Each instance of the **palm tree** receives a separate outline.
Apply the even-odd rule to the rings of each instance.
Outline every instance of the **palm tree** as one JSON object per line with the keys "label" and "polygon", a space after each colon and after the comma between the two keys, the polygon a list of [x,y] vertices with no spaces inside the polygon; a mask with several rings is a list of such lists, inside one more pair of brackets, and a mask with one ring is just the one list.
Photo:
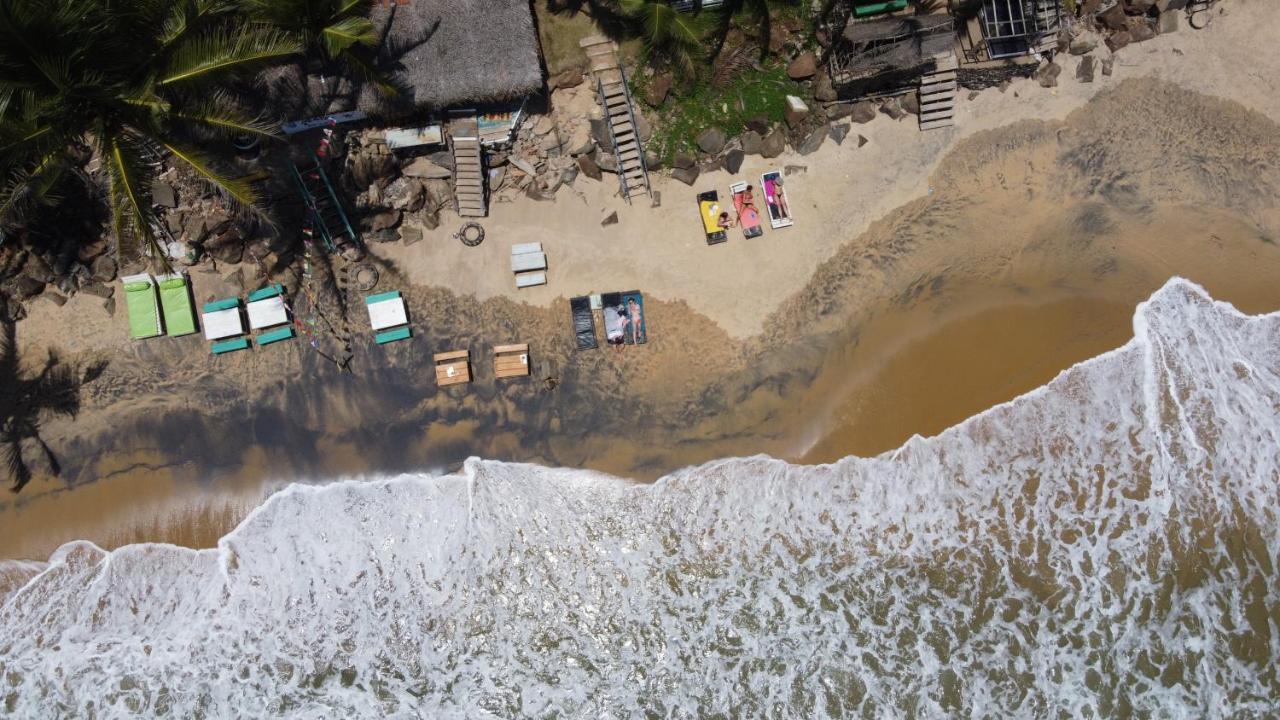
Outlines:
{"label": "palm tree", "polygon": [[720,54],[734,18],[745,15],[757,26],[760,45],[760,57],[762,62],[768,53],[772,37],[772,27],[771,7],[784,4],[795,5],[794,0],[725,0],[720,7],[720,19],[717,31],[717,38],[713,58]]}
{"label": "palm tree", "polygon": [[89,148],[101,159],[114,232],[121,261],[135,257],[144,248],[160,259],[150,193],[160,153],[166,151],[238,206],[250,209],[257,198],[248,183],[220,174],[200,147],[212,139],[247,134],[271,137],[274,130],[241,111],[230,95],[215,85],[232,73],[285,58],[302,50],[298,40],[283,32],[239,21],[230,0],[0,0],[0,229],[21,222],[26,211],[57,200],[61,182],[89,180],[77,173]]}
{"label": "palm tree", "polygon": [[638,35],[643,39],[651,64],[666,64],[682,72],[692,73],[697,66],[699,57],[704,49],[704,40],[708,26],[707,16],[699,12],[683,13],[676,11],[667,0],[619,0],[618,5],[623,14],[634,26]]}
{"label": "palm tree", "polygon": [[373,0],[239,0],[240,7],[252,19],[282,32],[302,46],[309,59],[320,63],[323,67],[340,66],[372,85],[385,95],[396,95],[400,90],[376,68],[376,51],[381,39],[368,16]]}
{"label": "palm tree", "polygon": [[33,375],[22,370],[16,351],[14,323],[5,322],[0,329],[0,461],[13,484],[11,490],[18,493],[32,478],[32,470],[22,452],[24,442],[43,455],[44,463],[53,475],[58,475],[61,467],[40,434],[40,421],[49,414],[74,417],[80,409],[80,390],[83,384],[96,380],[106,365],[93,365],[83,370],[77,366],[63,363],[54,351],[50,352],[39,372]]}

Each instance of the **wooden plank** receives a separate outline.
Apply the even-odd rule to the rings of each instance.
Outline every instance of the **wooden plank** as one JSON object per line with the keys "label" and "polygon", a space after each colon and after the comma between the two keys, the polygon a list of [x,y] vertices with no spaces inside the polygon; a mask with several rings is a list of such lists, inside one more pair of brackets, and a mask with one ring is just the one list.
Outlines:
{"label": "wooden plank", "polygon": [[516,274],[516,285],[518,289],[528,287],[546,284],[546,273],[540,271],[536,272],[528,272]]}
{"label": "wooden plank", "polygon": [[535,253],[524,253],[511,256],[511,265],[513,273],[546,269],[547,265],[545,253],[539,252]]}
{"label": "wooden plank", "polygon": [[953,82],[927,87],[922,87],[919,92],[923,95],[935,95],[941,93],[953,93],[956,89],[956,84]]}
{"label": "wooden plank", "polygon": [[947,82],[955,80],[957,72],[948,70],[924,75],[921,79],[921,84],[935,84],[939,82]]}
{"label": "wooden plank", "polygon": [[[454,363],[437,366],[436,374],[437,384],[440,386],[445,386],[471,382],[471,380],[469,368],[466,363]],[[452,376],[449,370],[453,371]]]}
{"label": "wooden plank", "polygon": [[469,356],[469,350],[462,350],[458,351],[452,351],[434,354],[433,359],[437,362],[466,358]]}
{"label": "wooden plank", "polygon": [[529,347],[527,343],[519,343],[517,344],[513,344],[494,346],[493,350],[495,354],[508,353],[527,353]]}
{"label": "wooden plank", "polygon": [[927,130],[945,127],[953,126],[954,124],[953,120],[949,118],[945,119],[923,122],[920,123],[920,130]]}
{"label": "wooden plank", "polygon": [[922,112],[919,117],[922,122],[925,122],[946,117],[952,117],[955,112],[951,109],[942,109],[930,112]]}

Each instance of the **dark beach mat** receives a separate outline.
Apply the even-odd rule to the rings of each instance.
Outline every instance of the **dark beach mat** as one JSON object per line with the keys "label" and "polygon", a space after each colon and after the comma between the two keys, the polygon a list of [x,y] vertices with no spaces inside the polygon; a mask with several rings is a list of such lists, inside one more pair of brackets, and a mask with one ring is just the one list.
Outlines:
{"label": "dark beach mat", "polygon": [[595,326],[589,297],[585,296],[570,298],[570,305],[574,331],[576,339],[576,345],[579,350],[598,347],[595,331]]}

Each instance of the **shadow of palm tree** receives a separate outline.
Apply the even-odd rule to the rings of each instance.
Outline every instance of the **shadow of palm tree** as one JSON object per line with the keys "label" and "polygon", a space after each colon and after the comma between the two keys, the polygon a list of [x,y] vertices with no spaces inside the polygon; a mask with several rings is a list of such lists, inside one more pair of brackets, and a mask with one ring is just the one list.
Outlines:
{"label": "shadow of palm tree", "polygon": [[84,367],[63,362],[55,351],[50,351],[39,371],[33,373],[23,368],[18,355],[14,323],[0,323],[0,459],[12,482],[11,491],[17,493],[32,480],[34,464],[39,470],[58,477],[61,468],[54,454],[40,434],[41,422],[51,415],[74,417],[79,413],[81,387],[99,377],[106,368],[106,362],[97,362]]}

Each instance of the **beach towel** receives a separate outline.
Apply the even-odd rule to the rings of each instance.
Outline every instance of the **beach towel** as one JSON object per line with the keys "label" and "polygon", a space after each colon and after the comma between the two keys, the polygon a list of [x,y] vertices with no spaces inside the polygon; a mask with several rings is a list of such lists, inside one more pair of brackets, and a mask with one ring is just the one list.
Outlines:
{"label": "beach towel", "polygon": [[745,182],[738,182],[730,186],[738,222],[742,230],[744,237],[749,239],[763,235],[763,229],[758,211],[755,205],[754,194]]}
{"label": "beach towel", "polygon": [[718,194],[714,191],[707,191],[698,195],[699,211],[703,226],[707,244],[718,244],[727,240],[727,234],[719,225],[719,217],[724,211],[718,203]]}
{"label": "beach towel", "polygon": [[189,287],[186,277],[180,274],[175,274],[158,277],[160,301],[163,309],[164,323],[169,336],[180,336],[195,333],[197,329],[193,304]]}
{"label": "beach towel", "polygon": [[589,297],[585,296],[571,298],[570,302],[571,312],[577,348],[581,350],[594,348],[598,346],[595,334],[594,318],[591,310]]}
{"label": "beach towel", "polygon": [[633,290],[621,294],[622,304],[626,311],[627,326],[624,340],[628,344],[643,344],[647,342],[647,334],[646,319],[644,311],[643,297],[641,293]]}
{"label": "beach towel", "polygon": [[126,298],[126,306],[131,338],[142,339],[158,336],[163,333],[155,286],[150,276],[145,274],[121,277]]}
{"label": "beach towel", "polygon": [[793,224],[790,211],[790,203],[781,173],[777,171],[771,171],[761,176],[761,181],[769,213],[771,226],[776,229],[789,226]]}

